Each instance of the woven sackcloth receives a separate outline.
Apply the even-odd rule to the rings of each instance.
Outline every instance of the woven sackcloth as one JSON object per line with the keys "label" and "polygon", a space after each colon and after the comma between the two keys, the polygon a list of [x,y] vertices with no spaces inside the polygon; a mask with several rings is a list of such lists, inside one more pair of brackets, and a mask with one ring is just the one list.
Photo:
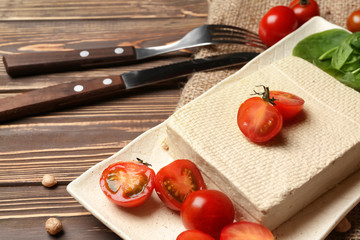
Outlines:
{"label": "woven sackcloth", "polygon": [[[257,33],[258,28],[258,24],[262,16],[272,7],[279,5],[288,5],[291,0],[209,0],[208,24],[227,24],[242,27]],[[178,103],[178,108],[189,102],[206,91],[221,80],[234,73],[239,68],[233,68],[224,70],[197,73],[192,76],[185,85]],[[339,1],[323,0],[317,0],[320,7],[320,15],[327,20],[345,28],[347,16],[353,11],[360,8],[360,0],[343,0]],[[360,203],[346,216],[352,225],[351,229],[345,233],[341,233],[334,231],[325,239],[328,240],[360,240]],[[231,44],[229,45],[213,46],[200,49],[194,56],[197,58],[238,51],[262,51],[259,49],[241,45],[235,45]]]}

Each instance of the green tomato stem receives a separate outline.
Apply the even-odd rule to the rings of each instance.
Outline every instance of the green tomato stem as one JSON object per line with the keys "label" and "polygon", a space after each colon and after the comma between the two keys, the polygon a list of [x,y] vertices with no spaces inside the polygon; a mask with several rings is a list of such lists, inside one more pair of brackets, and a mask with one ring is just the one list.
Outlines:
{"label": "green tomato stem", "polygon": [[263,100],[270,103],[270,104],[275,105],[276,105],[275,101],[279,99],[271,98],[270,99],[270,94],[269,87],[267,87],[263,85],[260,85],[256,87],[262,87],[264,88],[264,92],[260,93],[255,91],[256,90],[253,90],[254,92],[255,93],[251,95],[260,95]]}
{"label": "green tomato stem", "polygon": [[310,0],[299,0],[299,1],[294,3],[294,4],[288,7],[293,8],[294,8],[296,4],[298,4],[302,7],[305,7],[310,4]]}
{"label": "green tomato stem", "polygon": [[310,4],[310,0],[300,0],[299,2],[300,6],[304,7]]}

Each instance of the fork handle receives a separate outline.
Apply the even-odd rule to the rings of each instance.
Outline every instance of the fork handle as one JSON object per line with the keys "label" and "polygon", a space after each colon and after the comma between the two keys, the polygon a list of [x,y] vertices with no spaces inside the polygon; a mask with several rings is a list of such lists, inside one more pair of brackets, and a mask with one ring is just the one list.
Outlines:
{"label": "fork handle", "polygon": [[101,48],[85,49],[65,51],[43,52],[27,53],[11,54],[3,56],[3,61],[7,72],[10,76],[14,77],[31,75],[66,71],[73,70],[80,70],[97,66],[106,66],[120,62],[124,62],[136,60],[136,54],[134,46],[122,46],[120,47],[113,47]]}

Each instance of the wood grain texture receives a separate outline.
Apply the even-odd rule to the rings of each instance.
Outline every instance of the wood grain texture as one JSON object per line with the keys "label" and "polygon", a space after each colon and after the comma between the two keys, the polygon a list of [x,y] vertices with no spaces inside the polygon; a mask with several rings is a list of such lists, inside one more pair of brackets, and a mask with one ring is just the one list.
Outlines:
{"label": "wood grain texture", "polygon": [[[0,186],[19,184],[30,184],[38,182],[46,172],[55,174],[60,182],[68,183],[94,164],[105,159],[121,149],[137,136],[166,119],[174,110],[177,102],[179,91],[175,89],[151,90],[144,93],[134,94],[102,103],[49,114],[32,118],[24,119],[0,126]],[[11,171],[12,177],[8,178]]]}
{"label": "wood grain texture", "polygon": [[[109,96],[98,102],[90,102],[78,107],[22,119],[0,125],[0,239],[55,239],[45,231],[44,223],[48,217],[58,217],[63,223],[64,231],[54,238],[63,239],[121,239],[94,217],[66,192],[66,185],[92,166],[116,153],[140,134],[162,122],[175,110],[184,78],[171,83],[140,89],[122,96]],[[164,44],[177,40],[190,30],[206,22],[207,0],[174,1],[160,0],[148,1],[102,0],[64,0],[60,1],[40,0],[2,0],[0,4],[0,55],[28,52],[64,51],[88,47],[95,48],[131,45],[142,47]],[[59,83],[118,74],[189,59],[189,52],[177,52],[133,65],[116,65],[106,68],[96,68],[89,70],[26,77],[12,78],[6,74],[4,66],[0,63],[0,99]],[[58,181],[57,187],[49,189],[40,185],[43,174],[54,174]]]}
{"label": "wood grain texture", "polygon": [[119,237],[109,230],[88,212],[74,199],[70,195],[66,195],[66,185],[59,185],[54,188],[47,189],[39,184],[38,185],[30,186],[0,187],[1,196],[0,197],[0,219],[1,239],[54,239],[45,231],[45,222],[48,218],[53,217],[60,219],[63,225],[64,231],[57,236],[61,239],[119,239]]}
{"label": "wood grain texture", "polygon": [[207,13],[207,6],[206,1],[198,0],[191,0],[187,1],[177,0],[166,1],[162,0],[108,0],[104,1],[94,0],[70,0],[60,1],[38,0],[5,0],[0,2],[0,7],[2,9],[0,16],[0,20],[5,21],[34,20],[57,20],[70,19],[74,20],[83,19],[116,19],[120,18],[135,19],[149,19],[170,18],[200,17],[204,17]]}

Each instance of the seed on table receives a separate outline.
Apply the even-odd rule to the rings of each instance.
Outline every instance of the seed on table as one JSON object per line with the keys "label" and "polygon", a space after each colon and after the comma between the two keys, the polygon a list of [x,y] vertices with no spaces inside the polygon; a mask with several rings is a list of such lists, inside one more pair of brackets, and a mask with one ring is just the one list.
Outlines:
{"label": "seed on table", "polygon": [[42,181],[42,185],[46,187],[50,187],[48,188],[52,187],[57,184],[57,182],[54,176],[50,174],[45,174],[43,177]]}
{"label": "seed on table", "polygon": [[47,231],[50,235],[55,235],[60,232],[61,232],[63,228],[62,224],[60,220],[56,218],[50,218],[46,221],[45,226],[45,227]]}

